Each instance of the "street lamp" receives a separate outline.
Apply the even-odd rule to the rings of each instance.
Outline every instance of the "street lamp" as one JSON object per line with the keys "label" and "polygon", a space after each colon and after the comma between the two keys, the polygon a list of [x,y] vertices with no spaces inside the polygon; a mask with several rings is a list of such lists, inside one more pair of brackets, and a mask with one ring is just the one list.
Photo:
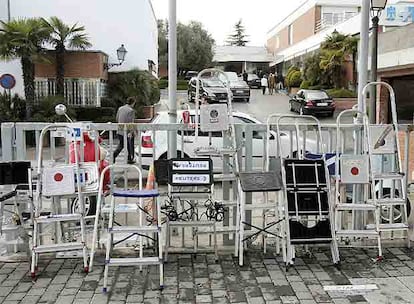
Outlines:
{"label": "street lamp", "polygon": [[115,66],[120,66],[125,60],[125,59],[127,52],[126,47],[125,49],[124,44],[120,44],[122,45],[117,49],[117,58],[119,62],[120,63],[106,63],[104,64],[104,68],[105,70],[109,70],[111,68]]}
{"label": "street lamp", "polygon": [[[385,8],[387,4],[387,0],[371,0],[372,29],[373,33],[372,38],[372,43],[371,66],[371,81],[373,82],[377,81],[378,56],[378,36],[379,22],[379,18],[382,12]],[[369,115],[370,123],[375,124],[376,122],[376,106],[377,94],[376,86],[372,86],[372,89],[370,99]]]}

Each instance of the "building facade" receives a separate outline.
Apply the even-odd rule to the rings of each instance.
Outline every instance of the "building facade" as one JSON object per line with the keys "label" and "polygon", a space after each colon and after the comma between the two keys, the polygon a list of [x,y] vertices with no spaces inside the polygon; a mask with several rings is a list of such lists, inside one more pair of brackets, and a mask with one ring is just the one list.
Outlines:
{"label": "building facade", "polygon": [[[90,0],[86,1],[80,0],[12,0],[11,5],[11,18],[44,17],[58,16],[67,24],[77,24],[85,26],[93,49],[100,51],[80,52],[69,52],[65,66],[66,73],[65,88],[69,89],[65,96],[81,96],[66,101],[75,106],[100,106],[99,100],[102,95],[90,96],[94,92],[98,94],[104,94],[108,71],[104,69],[104,63],[118,63],[116,51],[123,43],[128,52],[122,66],[111,67],[108,72],[119,72],[137,68],[150,71],[153,75],[157,77],[158,63],[158,37],[157,20],[150,0],[125,0],[119,3],[111,3],[100,0]],[[49,67],[37,65],[36,80],[37,96],[41,97],[47,92],[52,92],[54,79],[53,64]],[[21,67],[18,59],[10,62],[0,62],[0,74],[9,73],[16,77],[16,86],[12,92],[24,96]],[[7,21],[7,0],[0,0],[0,20]]]}

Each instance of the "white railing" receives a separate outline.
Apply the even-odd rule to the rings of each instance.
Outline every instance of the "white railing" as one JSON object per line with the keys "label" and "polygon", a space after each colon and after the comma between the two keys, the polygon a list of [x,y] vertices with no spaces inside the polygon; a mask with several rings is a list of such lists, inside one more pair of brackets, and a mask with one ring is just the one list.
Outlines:
{"label": "white railing", "polygon": [[[99,79],[65,79],[64,86],[64,101],[67,105],[79,107],[101,107],[101,98],[106,94],[106,84]],[[35,83],[35,98],[37,102],[41,101],[45,97],[56,95],[56,80],[54,79],[36,78]]]}

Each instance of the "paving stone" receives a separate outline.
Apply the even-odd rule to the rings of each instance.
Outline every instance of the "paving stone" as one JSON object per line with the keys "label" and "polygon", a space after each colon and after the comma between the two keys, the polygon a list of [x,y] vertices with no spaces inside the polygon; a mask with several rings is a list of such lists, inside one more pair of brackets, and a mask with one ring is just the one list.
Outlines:
{"label": "paving stone", "polygon": [[[20,302],[20,304],[32,304],[37,303],[40,298],[40,295],[26,295]],[[1,299],[0,301],[1,303]]]}
{"label": "paving stone", "polygon": [[13,293],[11,293],[7,296],[5,300],[8,301],[19,301],[23,299],[26,294],[27,293],[22,292],[18,293],[11,292]]}
{"label": "paving stone", "polygon": [[64,296],[59,296],[56,301],[56,304],[70,304],[74,301],[75,297],[74,295],[68,295]]}

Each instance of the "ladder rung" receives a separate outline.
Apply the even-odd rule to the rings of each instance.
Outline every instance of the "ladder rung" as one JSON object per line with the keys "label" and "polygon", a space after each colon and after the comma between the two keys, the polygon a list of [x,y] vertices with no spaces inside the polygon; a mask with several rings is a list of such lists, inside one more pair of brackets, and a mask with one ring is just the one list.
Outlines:
{"label": "ladder rung", "polygon": [[[395,223],[391,224],[380,224],[379,226],[379,230],[383,231],[402,230],[408,230],[409,226],[407,224],[403,223]],[[375,227],[375,225],[374,224],[370,224],[366,226],[368,230],[369,229],[374,229]]]}
{"label": "ladder rung", "polygon": [[395,180],[400,180],[404,178],[404,174],[398,173],[377,173],[375,174],[374,175],[374,179],[377,180],[384,180],[388,179]]}
{"label": "ladder rung", "polygon": [[215,221],[170,221],[168,225],[170,226],[181,227],[188,227],[205,226],[213,226],[215,223]]}
{"label": "ladder rung", "polygon": [[236,180],[236,176],[237,175],[229,173],[231,174],[214,174],[214,181],[217,182],[231,181],[235,181]]}
{"label": "ladder rung", "polygon": [[159,231],[157,230],[159,230],[157,226],[117,226],[116,227],[110,228],[109,231],[111,233],[154,233]]}
{"label": "ladder rung", "polygon": [[171,193],[171,198],[190,199],[207,199],[212,195],[211,192],[197,192],[195,193]]}
{"label": "ladder rung", "polygon": [[42,245],[36,246],[36,247],[32,249],[37,253],[60,252],[61,251],[69,251],[80,250],[84,248],[84,244],[80,243],[62,243],[60,244]]}
{"label": "ladder rung", "polygon": [[339,236],[343,237],[350,236],[357,236],[362,237],[367,236],[365,237],[374,236],[378,236],[379,233],[377,231],[373,230],[368,230],[368,229],[366,230],[342,230],[336,231],[336,235]]}
{"label": "ladder rung", "polygon": [[34,218],[35,222],[40,223],[62,222],[65,221],[78,221],[82,218],[81,214],[54,214],[56,215],[39,216],[41,217]]}
{"label": "ladder rung", "polygon": [[[115,213],[136,213],[139,209],[137,205],[138,204],[116,204],[114,209]],[[110,211],[110,205],[106,205],[102,208],[102,212],[105,213],[109,213]]]}
{"label": "ladder rung", "polygon": [[245,210],[253,210],[270,209],[277,209],[278,206],[275,204],[245,204],[244,207]]}
{"label": "ladder rung", "polygon": [[157,265],[163,262],[162,261],[161,259],[157,257],[144,257],[142,258],[110,258],[107,262],[108,265],[113,266],[125,266],[144,265]]}
{"label": "ladder rung", "polygon": [[[406,200],[401,198],[378,198],[377,200],[376,198],[376,203],[382,205],[382,206],[387,205],[401,205],[406,204]],[[369,203],[374,203],[374,200],[370,200],[372,199],[368,200]]]}
{"label": "ladder rung", "polygon": [[[237,231],[235,227],[234,227],[228,226],[230,227],[218,227],[216,228],[216,232],[217,234],[228,233],[236,233]],[[202,230],[204,231],[198,231],[197,234],[201,235],[206,234],[210,234],[213,232],[211,231],[206,231]]]}
{"label": "ladder rung", "polygon": [[375,210],[376,208],[376,206],[372,204],[361,204],[353,203],[349,203],[347,204],[339,204],[336,206],[336,210],[339,211],[344,211],[361,210]]}

